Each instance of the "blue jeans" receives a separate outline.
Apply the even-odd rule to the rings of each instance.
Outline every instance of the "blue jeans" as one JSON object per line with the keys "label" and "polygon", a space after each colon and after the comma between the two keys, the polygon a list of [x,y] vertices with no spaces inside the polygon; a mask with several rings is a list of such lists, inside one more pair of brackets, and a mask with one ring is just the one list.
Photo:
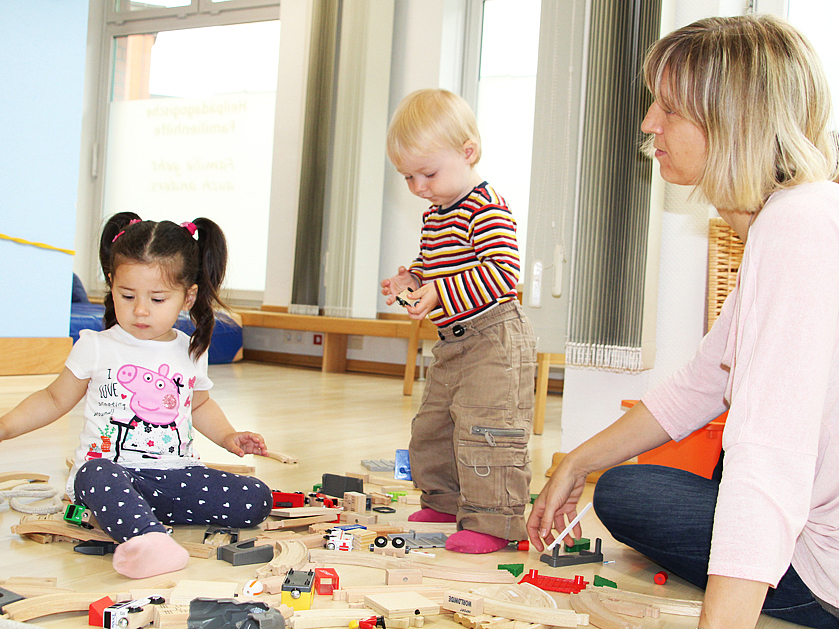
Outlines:
{"label": "blue jeans", "polygon": [[[593,504],[598,517],[615,539],[633,548],[672,573],[701,588],[706,588],[713,522],[719,484],[717,472],[713,481],[682,470],[654,465],[630,465],[613,468],[602,475],[595,489]],[[824,610],[791,566],[776,587],[769,590],[763,606],[763,613],[793,623],[818,629],[839,629],[839,619]]]}

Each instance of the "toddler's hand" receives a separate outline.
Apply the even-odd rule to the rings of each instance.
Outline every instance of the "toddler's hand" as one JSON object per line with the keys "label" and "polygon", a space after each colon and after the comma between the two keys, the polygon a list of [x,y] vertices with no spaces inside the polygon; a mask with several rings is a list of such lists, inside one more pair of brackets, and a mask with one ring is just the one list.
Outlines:
{"label": "toddler's hand", "polygon": [[428,283],[411,293],[412,299],[419,299],[415,306],[406,306],[405,308],[411,319],[422,320],[440,303],[434,283]]}
{"label": "toddler's hand", "polygon": [[387,305],[391,305],[396,301],[396,296],[407,288],[418,289],[416,278],[404,266],[400,266],[396,275],[381,282],[381,293],[389,297],[386,301]]}
{"label": "toddler's hand", "polygon": [[228,451],[241,457],[247,454],[253,454],[263,456],[267,456],[268,450],[263,438],[260,434],[245,431],[231,434],[225,440],[225,446]]}

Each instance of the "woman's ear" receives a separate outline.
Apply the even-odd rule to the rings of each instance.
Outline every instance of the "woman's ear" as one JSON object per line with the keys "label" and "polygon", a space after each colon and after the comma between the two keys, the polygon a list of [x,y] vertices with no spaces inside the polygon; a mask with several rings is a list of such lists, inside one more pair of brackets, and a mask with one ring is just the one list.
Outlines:
{"label": "woman's ear", "polygon": [[196,283],[187,290],[185,303],[184,304],[184,310],[189,311],[194,304],[197,297],[198,287]]}

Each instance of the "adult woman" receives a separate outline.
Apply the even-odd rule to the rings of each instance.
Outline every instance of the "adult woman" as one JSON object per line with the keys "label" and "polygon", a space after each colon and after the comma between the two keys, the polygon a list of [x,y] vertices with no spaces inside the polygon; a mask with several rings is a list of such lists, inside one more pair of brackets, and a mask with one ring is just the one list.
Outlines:
{"label": "adult woman", "polygon": [[747,244],[737,286],[725,304],[721,316],[688,365],[653,390],[618,421],[567,455],[537,500],[528,522],[528,533],[537,550],[574,514],[588,472],[609,467],[675,438],[682,438],[729,408],[723,442],[725,453],[722,481],[707,480],[679,470],[649,466],[622,466],[604,474],[595,491],[595,511],[616,538],[706,590],[700,627],[754,627],[760,611],[811,627],[839,628],[839,383],[839,203],[836,144],[830,129],[829,91],[818,60],[801,33],[777,18],[746,16],[702,20],[668,35],[651,47],[644,69],[646,84],[656,98],[643,123],[666,181],[696,186]]}

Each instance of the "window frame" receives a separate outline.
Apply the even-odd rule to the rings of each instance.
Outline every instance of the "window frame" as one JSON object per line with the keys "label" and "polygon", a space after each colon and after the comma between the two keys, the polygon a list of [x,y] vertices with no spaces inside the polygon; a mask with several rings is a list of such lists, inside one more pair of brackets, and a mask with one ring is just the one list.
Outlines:
{"label": "window frame", "polygon": [[[75,269],[92,295],[103,295],[106,289],[98,262],[98,245],[103,216],[106,153],[113,74],[112,69],[116,39],[123,36],[275,20],[281,19],[281,0],[233,0],[215,4],[207,0],[192,0],[191,6],[119,12],[114,9],[114,0],[92,0],[90,5],[88,43],[92,53],[88,55],[85,94],[86,107],[91,112],[83,123],[77,210],[77,225],[75,247],[78,262]],[[226,292],[226,298],[237,303],[252,305],[261,304],[264,291],[232,290]],[[275,126],[275,147],[277,130]]]}

